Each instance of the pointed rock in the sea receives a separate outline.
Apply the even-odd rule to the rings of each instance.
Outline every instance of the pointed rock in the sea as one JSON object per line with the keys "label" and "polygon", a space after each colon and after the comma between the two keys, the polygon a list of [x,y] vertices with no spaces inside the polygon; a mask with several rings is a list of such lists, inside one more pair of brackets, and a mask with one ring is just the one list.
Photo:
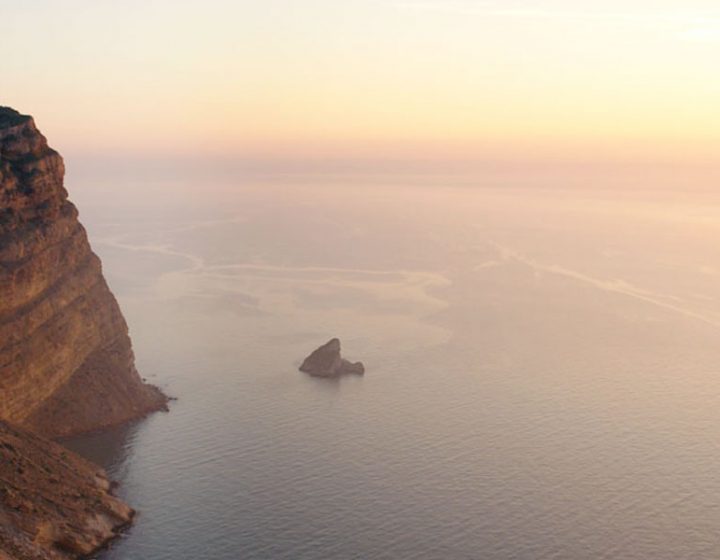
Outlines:
{"label": "pointed rock in the sea", "polygon": [[304,372],[314,376],[323,377],[333,377],[346,374],[350,374],[363,375],[365,371],[364,365],[360,362],[352,363],[342,358],[341,353],[341,344],[339,339],[334,338],[311,353],[303,362],[299,369]]}

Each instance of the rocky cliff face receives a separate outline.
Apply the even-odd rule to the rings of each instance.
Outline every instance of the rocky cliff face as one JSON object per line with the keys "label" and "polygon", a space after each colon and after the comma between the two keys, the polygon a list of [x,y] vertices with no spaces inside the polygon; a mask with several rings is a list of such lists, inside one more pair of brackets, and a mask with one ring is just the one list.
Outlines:
{"label": "rocky cliff face", "polygon": [[110,493],[111,485],[102,470],[59,446],[40,437],[0,422],[0,560],[64,560],[85,557],[104,545],[132,520],[134,511]]}
{"label": "rocky cliff face", "polygon": [[61,156],[50,148],[31,117],[0,107],[0,419],[50,437],[69,435],[117,424],[165,407],[167,398],[156,388],[143,383],[136,370],[126,323],[103,277],[99,258],[92,252],[74,205],[67,200],[67,193],[63,185],[64,167]]}

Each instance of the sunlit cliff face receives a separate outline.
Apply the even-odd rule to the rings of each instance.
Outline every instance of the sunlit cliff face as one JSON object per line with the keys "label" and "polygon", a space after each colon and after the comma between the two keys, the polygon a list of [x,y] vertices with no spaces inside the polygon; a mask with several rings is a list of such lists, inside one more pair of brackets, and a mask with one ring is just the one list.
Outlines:
{"label": "sunlit cliff face", "polygon": [[[367,0],[245,1],[127,2],[120,5],[76,0],[62,4],[38,0],[2,8],[3,46],[11,51],[22,45],[23,58],[1,61],[4,102],[35,113],[67,154],[89,154],[231,156],[265,159],[296,157],[332,158],[475,159],[480,156],[501,159],[708,161],[720,151],[720,111],[717,107],[720,79],[716,70],[720,38],[720,5],[706,0],[625,1],[517,0]],[[34,29],[34,41],[26,41],[26,29]]]}

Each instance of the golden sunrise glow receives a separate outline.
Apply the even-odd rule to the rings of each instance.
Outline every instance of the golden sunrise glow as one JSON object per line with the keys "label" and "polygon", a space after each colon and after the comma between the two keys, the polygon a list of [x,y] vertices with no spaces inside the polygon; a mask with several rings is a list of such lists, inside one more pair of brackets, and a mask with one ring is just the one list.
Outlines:
{"label": "golden sunrise glow", "polygon": [[[73,153],[114,150],[120,153],[205,154],[250,157],[481,157],[521,158],[529,154],[581,158],[648,157],[709,161],[720,154],[720,76],[716,70],[720,47],[720,7],[715,2],[573,1],[459,1],[331,0],[247,2],[162,2],[62,2],[38,1],[3,10],[4,44],[25,49],[22,63],[3,60],[3,102],[36,114],[55,141]],[[37,41],[27,41],[26,29],[33,28]]]}

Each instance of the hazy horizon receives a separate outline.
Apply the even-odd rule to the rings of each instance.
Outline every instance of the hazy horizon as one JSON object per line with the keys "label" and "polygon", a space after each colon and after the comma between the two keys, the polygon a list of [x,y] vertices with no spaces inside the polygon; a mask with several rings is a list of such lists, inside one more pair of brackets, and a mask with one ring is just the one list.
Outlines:
{"label": "hazy horizon", "polygon": [[18,57],[6,56],[0,63],[4,80],[3,103],[36,116],[41,127],[64,154],[83,157],[236,158],[281,164],[286,160],[439,162],[519,162],[546,160],[572,165],[585,161],[604,163],[645,162],[649,165],[711,165],[720,159],[720,115],[716,102],[720,88],[716,65],[720,36],[720,6],[713,2],[591,0],[579,6],[570,0],[494,1],[307,0],[302,2],[198,1],[110,2],[29,0],[0,8],[4,31],[0,44]]}

